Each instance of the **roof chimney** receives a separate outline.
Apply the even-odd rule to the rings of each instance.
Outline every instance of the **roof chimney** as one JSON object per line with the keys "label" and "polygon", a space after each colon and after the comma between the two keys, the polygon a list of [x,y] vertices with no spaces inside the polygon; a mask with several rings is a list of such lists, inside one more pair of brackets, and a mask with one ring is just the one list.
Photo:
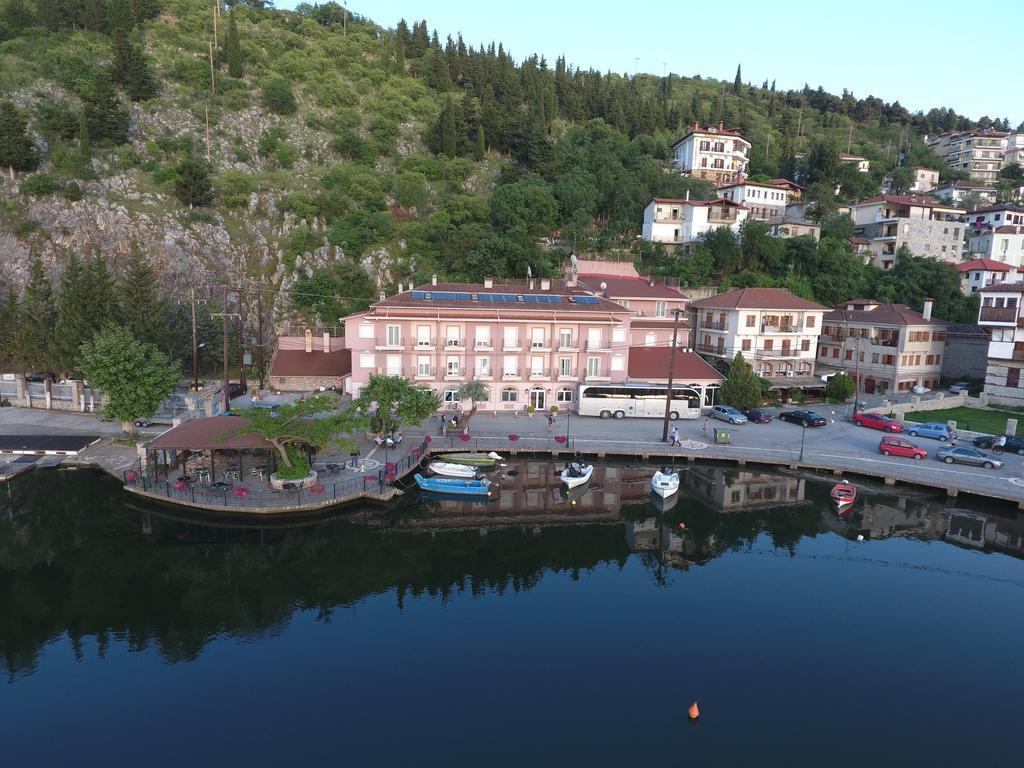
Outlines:
{"label": "roof chimney", "polygon": [[494,282],[492,277],[485,277],[483,282],[484,288],[489,289],[493,289]]}
{"label": "roof chimney", "polygon": [[436,286],[437,284],[437,275],[435,272],[432,276],[431,280],[432,286]]}
{"label": "roof chimney", "polygon": [[331,350],[330,332],[324,330],[323,335],[323,351],[328,354]]}
{"label": "roof chimney", "polygon": [[694,130],[696,131],[700,129],[700,124],[699,119],[695,121],[694,126]]}
{"label": "roof chimney", "polygon": [[722,121],[720,121],[718,126],[720,130],[724,130],[724,122]]}
{"label": "roof chimney", "polygon": [[549,278],[542,278],[540,281],[540,288],[545,291],[550,290],[551,282]]}
{"label": "roof chimney", "polygon": [[399,281],[397,289],[398,294],[404,293],[403,292],[403,283]]}
{"label": "roof chimney", "polygon": [[932,298],[926,298],[923,303],[923,308],[922,313],[924,320],[931,320],[933,306],[934,302]]}

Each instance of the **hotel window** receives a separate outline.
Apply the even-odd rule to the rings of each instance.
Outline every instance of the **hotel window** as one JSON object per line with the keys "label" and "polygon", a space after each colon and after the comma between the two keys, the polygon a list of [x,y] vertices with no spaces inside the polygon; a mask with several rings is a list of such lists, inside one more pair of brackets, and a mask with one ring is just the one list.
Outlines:
{"label": "hotel window", "polygon": [[542,327],[536,327],[531,329],[531,346],[534,348],[541,348],[545,346],[545,329]]}
{"label": "hotel window", "polygon": [[477,347],[487,347],[491,346],[490,333],[490,326],[483,326],[481,327],[477,327],[475,331],[475,343]]}
{"label": "hotel window", "polygon": [[388,355],[386,358],[386,372],[388,376],[400,376],[402,367],[401,364],[402,357],[399,355]]}
{"label": "hotel window", "polygon": [[596,357],[589,357],[587,363],[587,372],[588,376],[598,376],[600,371],[600,358]]}
{"label": "hotel window", "polygon": [[749,351],[751,348],[751,339],[743,339],[741,342],[741,351]]}
{"label": "hotel window", "polygon": [[543,375],[544,370],[543,366],[544,366],[545,357],[541,356],[531,356],[530,374],[536,376]]}
{"label": "hotel window", "polygon": [[419,325],[417,328],[417,345],[422,347],[430,345],[431,331],[431,327],[427,325]]}
{"label": "hotel window", "polygon": [[655,316],[658,317],[665,317],[666,313],[667,305],[665,301],[656,301]]}
{"label": "hotel window", "polygon": [[518,396],[518,392],[516,388],[512,387],[506,387],[501,390],[500,398],[503,403],[513,403],[517,402]]}
{"label": "hotel window", "polygon": [[559,346],[564,349],[571,348],[572,346],[572,333],[571,329],[564,328],[559,330]]}
{"label": "hotel window", "polygon": [[503,373],[506,375],[515,375],[518,370],[517,364],[518,358],[515,356],[504,356],[503,361]]}
{"label": "hotel window", "polygon": [[625,368],[625,361],[623,355],[613,355],[611,362],[611,371],[623,371]]}
{"label": "hotel window", "polygon": [[396,325],[389,325],[386,327],[387,343],[388,346],[399,346],[401,342],[400,333],[400,326]]}
{"label": "hotel window", "polygon": [[450,387],[445,388],[443,392],[443,401],[446,403],[458,403],[460,399],[458,393],[458,387]]}
{"label": "hotel window", "polygon": [[430,376],[430,362],[431,358],[427,356],[419,356],[417,362],[417,374],[421,376]]}
{"label": "hotel window", "polygon": [[446,332],[446,345],[452,347],[456,347],[461,345],[461,331],[459,326],[448,326]]}
{"label": "hotel window", "polygon": [[459,376],[459,357],[448,357],[446,363],[446,371],[448,376]]}
{"label": "hotel window", "polygon": [[476,373],[477,377],[489,376],[490,374],[489,357],[477,357],[475,362],[476,364]]}
{"label": "hotel window", "polygon": [[518,329],[514,327],[508,328],[508,327],[503,330],[504,346],[507,348],[514,348],[518,347]]}
{"label": "hotel window", "polygon": [[359,338],[367,339],[374,339],[374,327],[372,323],[361,323],[359,326]]}
{"label": "hotel window", "polygon": [[360,353],[360,367],[363,368],[371,368],[371,369],[375,367],[375,355],[371,353]]}
{"label": "hotel window", "polygon": [[748,314],[745,321],[746,327],[756,327],[756,316]]}
{"label": "hotel window", "polygon": [[561,357],[559,360],[559,376],[572,376],[572,358],[566,357]]}
{"label": "hotel window", "polygon": [[556,401],[560,403],[571,403],[573,400],[573,389],[566,387],[558,389],[556,396]]}
{"label": "hotel window", "polygon": [[616,343],[621,343],[625,341],[625,329],[622,327],[617,327],[612,329],[612,341]]}

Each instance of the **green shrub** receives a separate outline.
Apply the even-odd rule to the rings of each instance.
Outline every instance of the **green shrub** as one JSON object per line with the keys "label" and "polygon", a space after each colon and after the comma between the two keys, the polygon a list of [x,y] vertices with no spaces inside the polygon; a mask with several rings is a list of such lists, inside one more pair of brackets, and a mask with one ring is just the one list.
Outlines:
{"label": "green shrub", "polygon": [[309,194],[305,192],[300,191],[290,193],[284,196],[279,206],[282,211],[293,213],[297,218],[302,219],[310,220],[319,213],[317,204]]}
{"label": "green shrub", "polygon": [[71,181],[64,185],[62,192],[62,196],[66,199],[73,202],[80,200],[85,196],[80,186],[77,181]]}
{"label": "green shrub", "polygon": [[247,174],[236,171],[227,171],[220,175],[215,182],[216,191],[224,206],[230,208],[241,208],[247,206],[252,190],[252,183],[250,178]]}
{"label": "green shrub", "polygon": [[95,179],[96,175],[92,167],[91,158],[81,152],[77,148],[67,144],[59,143],[54,145],[51,155],[51,161],[55,169],[64,175],[79,179]]}
{"label": "green shrub", "polygon": [[289,81],[281,77],[273,77],[264,83],[261,90],[261,100],[264,106],[273,113],[281,115],[291,115],[297,111],[297,104]]}
{"label": "green shrub", "polygon": [[156,164],[152,171],[152,177],[156,183],[161,184],[173,181],[177,179],[177,173],[174,167],[161,164]]}
{"label": "green shrub", "polygon": [[280,143],[273,153],[274,158],[280,167],[285,169],[289,169],[293,167],[298,157],[298,152],[294,145],[287,143]]}
{"label": "green shrub", "polygon": [[357,162],[365,162],[373,159],[374,153],[369,143],[353,130],[347,130],[332,139],[331,146],[334,151],[344,158]]}
{"label": "green shrub", "polygon": [[22,194],[32,196],[39,196],[52,194],[60,190],[62,186],[60,180],[48,173],[43,172],[39,172],[26,177],[22,182],[20,188]]}
{"label": "green shrub", "polygon": [[35,110],[38,117],[38,125],[44,135],[50,138],[72,139],[76,136],[78,129],[78,117],[72,110],[67,102],[63,100],[45,99],[36,104]]}
{"label": "green shrub", "polygon": [[234,90],[222,95],[221,100],[221,104],[226,111],[231,112],[238,112],[251,106],[252,101],[249,93],[244,90]]}

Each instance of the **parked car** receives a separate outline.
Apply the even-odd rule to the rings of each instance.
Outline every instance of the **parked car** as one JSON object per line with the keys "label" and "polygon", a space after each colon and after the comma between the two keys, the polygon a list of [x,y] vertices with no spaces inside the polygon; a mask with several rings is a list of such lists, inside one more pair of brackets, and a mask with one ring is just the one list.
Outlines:
{"label": "parked car", "polygon": [[728,405],[717,405],[712,408],[711,415],[715,418],[733,424],[742,424],[748,421],[747,417],[737,409]]}
{"label": "parked car", "polygon": [[761,408],[752,408],[744,411],[744,414],[751,423],[769,423],[774,419],[771,413],[765,409]]}
{"label": "parked car", "polygon": [[983,467],[988,469],[999,468],[1003,465],[1002,461],[994,458],[972,447],[964,446],[941,448],[937,453],[937,458],[948,464],[959,463]]}
{"label": "parked car", "polygon": [[882,431],[888,433],[898,433],[904,431],[904,426],[900,422],[885,415],[867,412],[857,412],[852,419],[855,426],[860,427],[866,427]]}
{"label": "parked car", "polygon": [[47,372],[35,372],[26,376],[26,381],[33,383],[42,383],[46,381],[56,382],[56,378],[55,374]]}
{"label": "parked car", "polygon": [[926,423],[908,423],[906,428],[909,435],[915,437],[920,436],[939,440],[945,442],[953,436],[947,424],[938,422],[928,422]]}
{"label": "parked car", "polygon": [[[1024,437],[1007,435],[1005,438],[1005,444],[1003,450],[1010,453],[1016,453],[1019,455],[1024,455]],[[975,447],[991,450],[993,448],[998,436],[979,436],[974,439],[973,443]]]}
{"label": "parked car", "polygon": [[952,384],[949,388],[950,393],[958,394],[963,391],[968,390],[970,385],[969,382],[963,381],[959,381]]}
{"label": "parked car", "polygon": [[134,426],[143,428],[152,426],[153,422],[147,419],[136,419],[134,422]]}
{"label": "parked car", "polygon": [[889,456],[909,457],[918,460],[925,458],[928,455],[926,450],[916,445],[905,438],[901,437],[887,437],[882,438],[879,445],[879,451],[882,455]]}
{"label": "parked car", "polygon": [[823,426],[827,424],[827,420],[822,416],[813,411],[807,410],[797,410],[793,411],[784,411],[779,414],[779,419],[781,420],[799,424],[805,427],[814,426]]}

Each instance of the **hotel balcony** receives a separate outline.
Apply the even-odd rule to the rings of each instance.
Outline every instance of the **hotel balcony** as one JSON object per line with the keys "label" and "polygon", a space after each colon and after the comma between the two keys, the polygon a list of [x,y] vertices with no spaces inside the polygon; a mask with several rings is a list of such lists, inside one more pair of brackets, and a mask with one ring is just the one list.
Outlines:
{"label": "hotel balcony", "polygon": [[761,333],[801,333],[804,329],[802,324],[763,323],[761,326]]}
{"label": "hotel balcony", "polygon": [[465,343],[462,339],[446,339],[445,344],[445,350],[450,351],[465,351],[466,348]]}
{"label": "hotel balcony", "polygon": [[435,339],[419,339],[415,342],[414,349],[420,351],[435,351]]}
{"label": "hotel balcony", "polygon": [[462,372],[459,370],[452,371],[450,370],[445,372],[444,381],[455,381],[460,380],[464,378]]}
{"label": "hotel balcony", "polygon": [[696,351],[713,355],[724,356],[728,353],[728,349],[726,347],[717,345],[697,344],[695,347]]}
{"label": "hotel balcony", "polygon": [[400,342],[396,344],[389,344],[385,342],[374,346],[375,351],[400,351],[404,350],[404,344]]}
{"label": "hotel balcony", "polygon": [[493,346],[491,340],[483,340],[477,339],[474,344],[474,351],[493,351]]}
{"label": "hotel balcony", "polygon": [[588,341],[585,348],[587,352],[611,352],[610,342],[604,341],[592,342]]}
{"label": "hotel balcony", "polygon": [[520,381],[521,379],[520,373],[517,369],[516,371],[504,371],[502,374],[502,381]]}
{"label": "hotel balcony", "polygon": [[568,372],[559,371],[558,376],[558,381],[575,381],[577,378],[577,373],[574,369]]}
{"label": "hotel balcony", "polygon": [[502,348],[504,352],[522,352],[522,346],[520,342],[516,341],[512,341],[506,340],[503,344]]}
{"label": "hotel balcony", "polygon": [[483,372],[477,371],[474,376],[475,379],[481,381],[492,381],[493,377],[490,371]]}
{"label": "hotel balcony", "polygon": [[1019,307],[982,307],[980,311],[979,322],[986,322],[1015,325],[1017,322]]}
{"label": "hotel balcony", "polygon": [[547,341],[532,341],[531,344],[530,351],[535,352],[551,352],[551,348]]}
{"label": "hotel balcony", "polygon": [[428,369],[425,371],[419,369],[414,376],[414,380],[430,380],[434,378],[434,374],[433,369]]}
{"label": "hotel balcony", "polygon": [[567,345],[559,345],[558,352],[579,352],[579,347],[577,343],[572,341]]}
{"label": "hotel balcony", "polygon": [[532,381],[539,380],[545,380],[550,378],[550,369],[538,369],[534,370],[530,370],[528,378]]}
{"label": "hotel balcony", "polygon": [[592,374],[588,372],[585,378],[585,382],[591,383],[596,382],[611,382],[611,377],[606,375],[596,374]]}
{"label": "hotel balcony", "polygon": [[756,350],[756,355],[763,357],[794,358],[813,354],[811,350],[803,350],[793,347],[784,347],[779,349],[769,348],[760,348]]}

